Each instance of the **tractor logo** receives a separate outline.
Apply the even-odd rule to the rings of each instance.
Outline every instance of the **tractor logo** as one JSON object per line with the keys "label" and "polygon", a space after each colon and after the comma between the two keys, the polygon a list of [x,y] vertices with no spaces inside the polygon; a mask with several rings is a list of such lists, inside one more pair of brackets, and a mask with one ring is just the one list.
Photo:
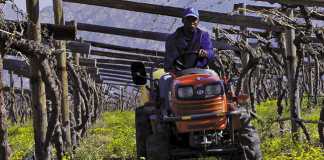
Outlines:
{"label": "tractor logo", "polygon": [[202,89],[198,89],[196,92],[196,94],[200,96],[203,95],[205,91]]}

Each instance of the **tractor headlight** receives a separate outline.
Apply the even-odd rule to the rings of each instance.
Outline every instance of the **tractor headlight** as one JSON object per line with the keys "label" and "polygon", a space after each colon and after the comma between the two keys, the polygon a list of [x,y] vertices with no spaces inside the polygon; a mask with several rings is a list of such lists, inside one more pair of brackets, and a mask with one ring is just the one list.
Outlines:
{"label": "tractor headlight", "polygon": [[179,98],[189,98],[193,96],[193,87],[191,86],[187,86],[185,87],[179,87],[177,91],[177,94]]}
{"label": "tractor headlight", "polygon": [[223,88],[222,84],[218,83],[214,84],[208,85],[205,87],[205,96],[206,98],[214,96],[221,95],[223,94]]}

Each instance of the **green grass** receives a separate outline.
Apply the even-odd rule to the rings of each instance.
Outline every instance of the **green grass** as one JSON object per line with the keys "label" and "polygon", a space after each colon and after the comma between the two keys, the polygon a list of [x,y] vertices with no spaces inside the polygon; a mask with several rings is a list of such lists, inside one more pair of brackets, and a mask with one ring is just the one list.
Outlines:
{"label": "green grass", "polygon": [[[130,112],[120,113],[122,112],[112,112],[104,114],[104,118],[90,131],[90,135],[83,143],[77,153],[78,158],[86,160],[94,159],[113,158],[119,158],[123,159],[135,156],[135,142],[134,119],[134,113]],[[260,134],[262,141],[261,147],[263,154],[265,160],[299,160],[324,160],[323,150],[319,147],[316,147],[316,144],[319,140],[317,132],[317,124],[306,124],[308,130],[312,139],[312,144],[305,143],[295,144],[291,141],[291,136],[289,133],[289,127],[290,121],[286,121],[285,124],[288,128],[282,136],[280,136],[278,123],[267,123],[277,118],[276,105],[276,101],[273,100],[262,103],[257,106],[257,112],[266,122],[264,125],[254,120],[253,123],[257,128]],[[309,113],[304,112],[303,118],[309,120],[318,120],[319,116],[319,108],[318,108]],[[289,111],[286,107],[283,114],[285,118],[289,116]]]}
{"label": "green grass", "polygon": [[135,127],[134,125],[135,121],[133,112],[110,112],[103,114],[103,118],[89,131],[89,136],[81,142],[80,148],[77,149],[76,154],[76,159],[85,160],[96,160],[114,158],[125,159],[130,158],[135,156]]}
{"label": "green grass", "polygon": [[[135,156],[135,128],[134,123],[135,121],[133,112],[108,112],[103,115],[102,119],[97,122],[88,132],[90,135],[80,142],[80,147],[76,151],[76,156],[72,159],[87,160],[96,160],[114,158],[126,159]],[[31,122],[22,125],[10,124],[8,130],[9,144],[12,150],[10,160],[19,160],[23,159],[27,155],[32,154],[34,147],[33,130]]]}
{"label": "green grass", "polygon": [[34,139],[33,136],[33,129],[30,121],[28,123],[20,125],[14,124],[10,124],[8,130],[9,144],[11,148],[11,154],[10,159],[13,160],[20,160],[27,155],[33,152]]}
{"label": "green grass", "polygon": [[[134,112],[108,112],[103,114],[102,118],[88,131],[88,136],[80,142],[80,147],[75,152],[73,159],[84,160],[122,159],[134,158],[136,153],[135,140]],[[319,138],[317,131],[317,124],[305,124],[311,136],[311,142],[309,145],[304,139],[304,143],[294,144],[291,139],[290,128],[290,121],[285,121],[285,126],[286,130],[282,136],[279,132],[279,127],[277,122],[272,123],[277,117],[277,108],[275,100],[270,100],[257,105],[257,114],[266,122],[261,124],[258,120],[253,120],[253,124],[258,130],[262,142],[261,147],[263,154],[265,160],[324,160],[324,151],[318,146]],[[25,125],[14,125],[9,128],[9,142],[13,152],[11,158],[12,160],[21,159],[25,155],[33,151],[33,132],[30,122]],[[320,107],[316,107],[310,111],[302,107],[303,112],[302,115],[303,119],[308,120],[319,120]],[[286,106],[284,109],[283,117],[289,117],[289,110]]]}
{"label": "green grass", "polygon": [[[291,137],[290,130],[290,121],[286,121],[284,124],[286,129],[283,135],[280,135],[279,131],[279,127],[278,123],[269,123],[277,118],[277,106],[275,100],[271,100],[257,105],[257,114],[265,120],[265,123],[261,123],[255,120],[253,122],[254,126],[257,128],[262,142],[261,147],[263,154],[265,160],[320,160],[324,160],[324,150],[318,147],[319,137],[317,131],[317,124],[305,124],[306,127],[311,137],[311,144],[306,143],[305,138],[302,143],[294,144]],[[302,106],[302,118],[306,120],[319,120],[320,107],[315,107],[311,112],[307,111]],[[287,106],[284,109],[283,117],[289,117],[289,110]],[[301,132],[302,137],[304,138],[303,132]]]}

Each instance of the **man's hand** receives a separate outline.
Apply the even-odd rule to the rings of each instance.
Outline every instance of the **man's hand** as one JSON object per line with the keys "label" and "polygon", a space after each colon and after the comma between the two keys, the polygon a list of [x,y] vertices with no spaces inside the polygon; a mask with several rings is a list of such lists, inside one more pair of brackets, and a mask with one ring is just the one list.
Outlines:
{"label": "man's hand", "polygon": [[201,48],[198,52],[198,57],[203,58],[207,58],[208,56],[208,54],[206,50],[202,49]]}

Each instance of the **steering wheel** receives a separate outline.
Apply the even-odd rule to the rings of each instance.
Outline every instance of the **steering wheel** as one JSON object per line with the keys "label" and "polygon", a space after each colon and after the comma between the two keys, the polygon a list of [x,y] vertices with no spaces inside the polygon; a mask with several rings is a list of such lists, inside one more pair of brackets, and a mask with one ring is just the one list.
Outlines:
{"label": "steering wheel", "polygon": [[198,62],[207,59],[207,63],[202,66],[201,67],[201,68],[205,68],[208,64],[208,59],[207,57],[203,57],[203,58],[198,56],[198,52],[186,52],[180,55],[173,61],[173,65],[177,71],[181,71],[182,70],[196,67]]}

